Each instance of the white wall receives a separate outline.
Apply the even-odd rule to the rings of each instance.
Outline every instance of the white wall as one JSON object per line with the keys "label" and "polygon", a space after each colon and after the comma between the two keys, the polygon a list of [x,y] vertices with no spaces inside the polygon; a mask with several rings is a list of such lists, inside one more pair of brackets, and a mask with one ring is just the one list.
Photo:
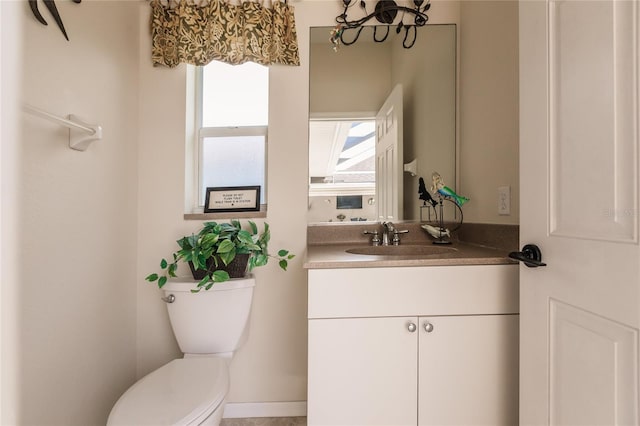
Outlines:
{"label": "white wall", "polygon": [[391,49],[385,48],[386,44],[375,43],[370,39],[364,41],[364,33],[359,41],[354,46],[341,46],[337,51],[333,50],[332,45],[329,41],[329,30],[326,37],[321,43],[314,43],[310,46],[312,59],[310,77],[313,82],[310,88],[310,102],[309,109],[311,113],[368,112],[375,112],[381,107],[393,87],[391,83],[391,69],[388,65],[391,61]]}
{"label": "white wall", "polygon": [[404,207],[404,220],[420,220],[420,206],[424,203],[418,199],[418,178],[423,177],[427,189],[430,189],[432,172],[438,171],[448,185],[455,187],[456,107],[456,25],[431,25],[427,32],[420,29],[415,46],[407,50],[400,44],[393,45],[392,64],[392,75],[393,85],[399,83],[403,85],[405,107],[403,111],[404,129],[404,162],[408,163],[417,158],[417,169],[416,176],[412,176],[408,173],[403,173]]}
{"label": "white wall", "polygon": [[[518,61],[518,3],[514,1],[462,1],[460,35],[460,118],[461,146],[459,171],[460,181],[459,193],[472,199],[464,207],[465,222],[519,224],[519,198],[518,155],[519,132]],[[511,216],[498,216],[497,211],[497,190],[498,186],[511,186]]]}
{"label": "white wall", "polygon": [[21,25],[20,13],[22,9],[19,2],[0,2],[0,194],[1,198],[0,209],[0,336],[0,424],[6,425],[15,424],[17,420],[18,380],[17,374],[19,357],[17,317],[18,305],[17,293],[19,284],[17,262],[18,254],[15,248],[18,243],[18,206],[17,183],[19,179],[17,165],[17,148],[19,144],[18,119],[20,60],[21,37],[19,37]]}
{"label": "white wall", "polygon": [[15,249],[19,255],[19,382],[18,423],[33,425],[96,425],[105,423],[112,405],[135,377],[136,178],[138,3],[131,2],[87,1],[82,3],[56,2],[71,41],[66,41],[40,1],[39,5],[49,25],[45,27],[37,22],[23,1],[19,16],[23,21],[22,73],[23,77],[22,98],[24,102],[62,116],[72,113],[103,126],[104,138],[90,146],[86,153],[68,149],[67,129],[28,114],[21,114],[22,130],[17,155],[20,179],[16,183],[18,193],[19,235]]}

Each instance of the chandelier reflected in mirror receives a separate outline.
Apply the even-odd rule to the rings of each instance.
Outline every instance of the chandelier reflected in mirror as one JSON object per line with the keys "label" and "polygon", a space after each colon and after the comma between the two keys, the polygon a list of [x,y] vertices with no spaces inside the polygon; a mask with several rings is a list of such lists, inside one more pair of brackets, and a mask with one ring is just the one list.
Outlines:
{"label": "chandelier reflected in mirror", "polygon": [[[367,22],[374,18],[380,23],[384,24],[384,30],[380,30],[374,25],[373,40],[377,42],[384,42],[388,36],[391,28],[394,25],[397,35],[404,31],[403,48],[411,48],[415,43],[417,35],[417,28],[425,25],[429,19],[426,13],[431,7],[429,0],[413,0],[413,7],[399,5],[393,0],[379,0],[375,1],[355,0],[338,0],[343,2],[344,12],[336,17],[337,25],[331,33],[331,41],[336,51],[340,44],[347,46],[353,44],[357,41],[364,26]],[[350,19],[348,15],[358,3],[363,16],[358,19]],[[367,3],[375,5],[370,13],[367,7]],[[396,19],[400,13],[400,20]]]}

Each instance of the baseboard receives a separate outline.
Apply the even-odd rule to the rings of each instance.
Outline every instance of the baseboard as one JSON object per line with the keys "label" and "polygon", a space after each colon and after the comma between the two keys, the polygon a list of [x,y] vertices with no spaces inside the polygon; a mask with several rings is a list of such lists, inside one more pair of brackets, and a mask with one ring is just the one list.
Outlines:
{"label": "baseboard", "polygon": [[292,401],[288,402],[262,402],[240,403],[227,403],[224,409],[223,418],[243,418],[266,417],[295,417],[306,416],[307,406],[306,401]]}

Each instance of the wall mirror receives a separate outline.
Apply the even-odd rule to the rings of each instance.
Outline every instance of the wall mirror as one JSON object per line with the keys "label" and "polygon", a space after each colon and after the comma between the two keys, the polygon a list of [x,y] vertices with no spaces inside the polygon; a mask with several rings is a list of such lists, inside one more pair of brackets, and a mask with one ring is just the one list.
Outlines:
{"label": "wall mirror", "polygon": [[[373,27],[364,28],[357,42],[348,46],[341,44],[335,52],[329,39],[332,27],[315,27],[310,29],[309,162],[309,223],[378,221],[389,217],[380,217],[381,203],[389,207],[383,210],[394,220],[420,220],[422,202],[418,197],[418,183],[421,176],[429,189],[432,173],[438,171],[448,185],[455,186],[456,142],[456,24],[429,25],[418,29],[416,44],[410,49],[402,48],[402,36],[392,31],[383,43],[373,42]],[[398,139],[395,155],[399,155],[401,164],[415,161],[415,177],[406,171],[381,173],[392,159],[376,159],[376,143],[384,139],[387,132]],[[385,177],[376,181],[376,170]]]}

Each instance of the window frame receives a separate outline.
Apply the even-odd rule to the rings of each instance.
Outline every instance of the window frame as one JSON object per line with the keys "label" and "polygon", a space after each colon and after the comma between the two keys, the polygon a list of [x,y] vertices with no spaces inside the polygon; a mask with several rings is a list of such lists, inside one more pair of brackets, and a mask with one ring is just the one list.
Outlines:
{"label": "window frame", "polygon": [[[185,203],[186,212],[185,218],[201,219],[201,216],[223,218],[257,218],[266,217],[266,213],[268,196],[267,192],[268,140],[268,124],[264,126],[239,126],[203,127],[203,66],[191,66],[193,69],[192,74],[193,82],[188,89],[192,91],[193,99],[193,131],[188,133],[187,137],[188,149],[186,150],[187,158],[186,182],[192,187],[186,189],[190,196]],[[203,213],[204,209],[203,183],[204,175],[203,153],[205,138],[216,137],[240,137],[243,136],[264,136],[264,184],[259,212]],[[190,156],[192,161],[188,161]]]}

